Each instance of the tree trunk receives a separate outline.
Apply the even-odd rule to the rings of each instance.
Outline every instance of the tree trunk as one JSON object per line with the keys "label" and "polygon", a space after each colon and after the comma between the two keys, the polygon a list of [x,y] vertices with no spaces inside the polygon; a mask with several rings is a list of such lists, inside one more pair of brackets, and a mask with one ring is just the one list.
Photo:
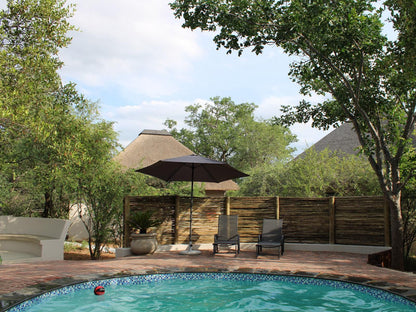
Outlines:
{"label": "tree trunk", "polygon": [[50,192],[45,192],[44,196],[45,200],[44,206],[44,210],[42,214],[43,219],[44,218],[47,218],[51,216],[52,214],[53,209],[53,205],[52,196]]}
{"label": "tree trunk", "polygon": [[404,270],[404,232],[403,221],[401,211],[401,207],[400,196],[390,199],[391,230],[392,252],[392,268],[399,270]]}

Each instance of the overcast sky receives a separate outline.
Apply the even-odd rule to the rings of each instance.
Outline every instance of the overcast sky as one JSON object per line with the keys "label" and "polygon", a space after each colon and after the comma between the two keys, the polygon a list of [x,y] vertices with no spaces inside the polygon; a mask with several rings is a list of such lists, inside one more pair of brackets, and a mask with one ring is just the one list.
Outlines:
{"label": "overcast sky", "polygon": [[[185,106],[216,96],[229,97],[236,103],[250,102],[259,106],[255,113],[258,118],[267,119],[279,114],[279,106],[284,105],[296,105],[301,98],[298,85],[292,82],[288,76],[290,59],[275,47],[268,47],[263,54],[257,56],[248,50],[239,58],[236,54],[226,55],[226,50],[217,50],[211,34],[182,28],[180,20],[175,19],[168,5],[169,0],[150,1],[146,0],[73,0],[77,8],[72,22],[81,30],[73,34],[72,44],[61,52],[61,58],[66,63],[60,74],[65,82],[73,81],[77,84],[80,91],[90,99],[99,102],[103,118],[116,122],[115,129],[119,134],[119,141],[124,147],[144,129],[164,129],[163,122],[167,119],[178,120],[180,128],[184,126]],[[327,133],[312,128],[308,125],[295,125],[291,129],[298,137],[299,142],[294,145],[301,153],[306,146],[311,146]],[[5,0],[0,0],[1,7],[5,8]]]}

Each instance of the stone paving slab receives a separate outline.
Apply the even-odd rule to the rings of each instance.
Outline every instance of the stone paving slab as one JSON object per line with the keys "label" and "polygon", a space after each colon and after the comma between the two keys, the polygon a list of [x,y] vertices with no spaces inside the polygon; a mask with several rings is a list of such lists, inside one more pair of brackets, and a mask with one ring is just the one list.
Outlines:
{"label": "stone paving slab", "polygon": [[193,256],[179,255],[178,251],[158,252],[152,255],[129,257],[103,261],[55,261],[0,265],[0,311],[4,311],[5,309],[18,302],[58,287],[91,280],[133,275],[178,272],[223,272],[266,273],[317,277],[358,283],[391,291],[416,301],[416,274],[403,272],[367,265],[367,255],[342,253],[299,251],[288,251],[278,260],[277,256],[268,254],[257,257],[254,251],[243,251],[237,256],[233,253],[222,253],[212,256],[212,251],[203,250],[201,255]]}

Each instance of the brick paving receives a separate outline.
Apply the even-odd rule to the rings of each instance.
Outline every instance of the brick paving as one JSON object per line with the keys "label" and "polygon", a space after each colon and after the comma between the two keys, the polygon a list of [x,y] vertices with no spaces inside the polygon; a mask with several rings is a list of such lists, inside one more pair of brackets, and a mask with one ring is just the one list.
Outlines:
{"label": "brick paving", "polygon": [[367,255],[342,253],[298,251],[288,251],[279,259],[271,254],[261,256],[257,258],[254,251],[242,251],[237,257],[232,253],[221,253],[213,256],[212,251],[203,250],[201,255],[189,256],[179,255],[178,251],[158,252],[152,255],[127,257],[103,261],[60,261],[38,262],[0,265],[0,311],[19,301],[47,290],[76,282],[119,276],[151,273],[180,272],[205,272],[212,271],[287,274],[319,277],[351,281],[386,289],[405,296],[412,300],[416,301],[416,275],[412,273],[401,272],[389,269],[367,265]]}

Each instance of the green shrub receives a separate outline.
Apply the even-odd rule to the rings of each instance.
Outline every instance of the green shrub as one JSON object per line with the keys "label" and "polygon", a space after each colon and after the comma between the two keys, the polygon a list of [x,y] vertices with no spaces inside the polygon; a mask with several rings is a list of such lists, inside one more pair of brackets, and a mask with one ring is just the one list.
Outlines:
{"label": "green shrub", "polygon": [[139,230],[141,234],[145,234],[149,228],[154,227],[160,225],[161,221],[156,219],[152,219],[153,215],[152,211],[139,211],[132,214],[129,219],[129,223],[133,231],[134,230]]}

